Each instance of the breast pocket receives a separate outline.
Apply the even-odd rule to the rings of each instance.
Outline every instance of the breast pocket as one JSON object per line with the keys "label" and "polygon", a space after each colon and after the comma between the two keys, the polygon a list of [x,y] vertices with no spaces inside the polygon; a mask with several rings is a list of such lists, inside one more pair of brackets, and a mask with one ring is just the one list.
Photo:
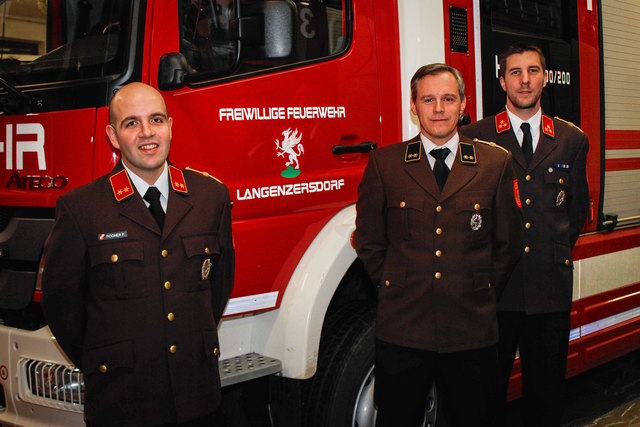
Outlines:
{"label": "breast pocket", "polygon": [[89,248],[90,267],[89,276],[89,281],[92,285],[92,289],[100,299],[126,299],[141,298],[147,296],[148,289],[144,266],[144,251],[142,242],[136,241],[122,241],[120,242],[111,242],[98,245]]}
{"label": "breast pocket", "polygon": [[456,218],[459,229],[465,231],[461,234],[463,243],[475,244],[488,242],[491,236],[492,220],[493,199],[491,194],[487,194],[471,192],[460,192],[456,198]]}
{"label": "breast pocket", "polygon": [[186,257],[186,261],[184,271],[184,287],[181,289],[188,292],[201,291],[208,289],[215,270],[220,256],[220,249],[217,238],[216,233],[209,233],[182,237],[183,245]]}
{"label": "breast pocket", "polygon": [[404,240],[410,241],[412,240],[425,241],[427,225],[425,222],[424,207],[425,202],[424,197],[413,195],[404,195],[406,196],[391,197],[388,199],[387,210],[387,230],[389,236],[400,236]]}
{"label": "breast pocket", "polygon": [[544,178],[544,211],[557,211],[559,212],[566,211],[568,203],[570,187],[569,186],[569,175],[567,171],[563,170],[552,169],[553,172],[545,171]]}

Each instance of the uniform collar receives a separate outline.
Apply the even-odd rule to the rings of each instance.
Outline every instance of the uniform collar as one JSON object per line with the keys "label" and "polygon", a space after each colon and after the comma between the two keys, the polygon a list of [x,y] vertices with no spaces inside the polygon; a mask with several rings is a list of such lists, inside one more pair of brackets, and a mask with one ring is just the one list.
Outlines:
{"label": "uniform collar", "polygon": [[[160,200],[162,206],[166,213],[169,190],[169,186],[167,161],[165,161],[162,173],[161,174],[153,185],[159,190],[161,195]],[[143,196],[150,186],[147,182],[133,172],[122,162],[123,166],[130,178],[133,185],[138,192]],[[150,205],[145,200],[145,205]]]}

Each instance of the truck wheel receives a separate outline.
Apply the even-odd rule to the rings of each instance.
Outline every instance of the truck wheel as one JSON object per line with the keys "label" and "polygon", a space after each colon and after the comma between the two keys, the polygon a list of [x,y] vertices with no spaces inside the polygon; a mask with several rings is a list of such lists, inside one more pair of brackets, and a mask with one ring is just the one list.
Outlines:
{"label": "truck wheel", "polygon": [[[363,301],[348,304],[332,312],[327,313],[327,323],[322,333],[317,372],[310,385],[305,414],[306,425],[316,427],[373,427],[375,423],[375,410],[373,397],[374,377],[374,351],[375,307]],[[433,386],[426,406],[424,427],[436,427],[436,417],[438,417],[437,427],[444,427],[444,421],[438,416],[441,406],[438,401],[436,390]]]}

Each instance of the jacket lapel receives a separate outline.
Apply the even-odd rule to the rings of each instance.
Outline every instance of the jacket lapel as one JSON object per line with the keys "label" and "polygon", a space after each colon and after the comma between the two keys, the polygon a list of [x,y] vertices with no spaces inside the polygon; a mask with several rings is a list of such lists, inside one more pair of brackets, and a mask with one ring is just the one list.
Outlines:
{"label": "jacket lapel", "polygon": [[421,141],[419,135],[408,141],[407,146],[418,143],[419,147],[419,160],[414,160],[408,159],[406,153],[404,167],[405,171],[416,183],[436,200],[440,197],[440,192],[435,177],[429,164]]}
{"label": "jacket lapel", "polygon": [[192,208],[192,204],[188,200],[188,196],[183,194],[179,194],[174,190],[173,190],[170,185],[167,212],[165,218],[164,228],[162,234],[163,239],[170,235],[170,234],[177,225]]}
{"label": "jacket lapel", "polygon": [[[452,196],[463,188],[467,184],[470,182],[477,173],[477,171],[475,163],[463,163],[461,160],[462,151],[460,146],[459,146],[451,169],[442,192],[439,199],[441,202]],[[460,142],[469,143],[473,143],[468,139],[460,134]]]}

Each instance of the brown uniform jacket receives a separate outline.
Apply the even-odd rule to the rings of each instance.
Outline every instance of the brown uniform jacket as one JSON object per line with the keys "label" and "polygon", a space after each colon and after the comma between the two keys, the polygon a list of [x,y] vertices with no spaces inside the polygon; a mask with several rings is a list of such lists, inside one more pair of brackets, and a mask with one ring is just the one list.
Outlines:
{"label": "brown uniform jacket", "polygon": [[491,140],[512,152],[514,167],[518,178],[524,223],[522,242],[519,249],[522,256],[498,305],[499,310],[524,312],[530,314],[564,311],[570,310],[572,303],[573,263],[571,251],[587,218],[589,203],[588,186],[586,176],[586,158],[588,150],[588,138],[581,130],[565,122],[542,115],[539,143],[528,168],[506,112],[506,111],[461,128],[460,132],[470,137]]}
{"label": "brown uniform jacket", "polygon": [[379,285],[376,335],[378,339],[398,345],[443,353],[485,347],[497,343],[496,295],[504,286],[517,260],[521,229],[521,213],[514,194],[515,175],[511,163],[511,155],[505,150],[462,137],[454,163],[441,195],[419,137],[372,151],[360,185],[354,241],[356,250],[373,282]]}
{"label": "brown uniform jacket", "polygon": [[213,179],[169,166],[171,184],[164,227],[161,231],[119,162],[110,174],[60,197],[57,204],[56,221],[46,244],[42,307],[56,340],[74,364],[82,369],[86,386],[85,413],[87,419],[99,425],[156,425],[187,420],[211,413],[220,402],[217,326],[232,288],[234,271],[234,251],[232,243],[229,196],[227,188]]}

